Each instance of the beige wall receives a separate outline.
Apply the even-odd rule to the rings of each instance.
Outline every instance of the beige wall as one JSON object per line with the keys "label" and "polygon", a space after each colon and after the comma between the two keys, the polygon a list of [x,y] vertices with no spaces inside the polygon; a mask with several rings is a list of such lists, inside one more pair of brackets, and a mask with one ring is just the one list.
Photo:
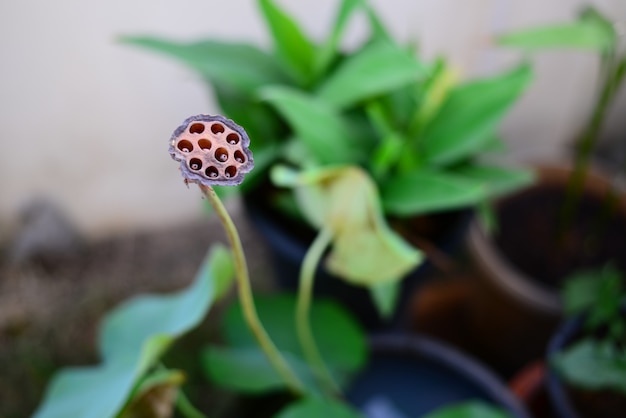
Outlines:
{"label": "beige wall", "polygon": [[[147,227],[200,215],[199,193],[184,188],[168,155],[165,148],[171,131],[189,114],[214,113],[217,109],[196,77],[181,66],[155,55],[115,43],[118,34],[156,34],[181,39],[193,39],[206,35],[268,43],[253,0],[114,0],[106,1],[84,0],[25,0],[1,2],[0,8],[0,118],[2,151],[0,155],[0,224],[12,223],[21,204],[39,193],[55,198],[90,234],[107,233],[130,227]],[[570,0],[379,0],[373,2],[401,38],[418,38],[426,56],[446,55],[468,75],[486,74],[518,59],[514,53],[489,48],[489,35],[538,23],[572,18],[581,2]],[[576,131],[589,106],[590,76],[594,74],[595,60],[588,54],[560,52],[536,58],[537,81],[507,120],[503,132],[518,157],[522,159],[555,155]],[[322,34],[330,18],[334,0],[282,0],[282,4],[307,23],[307,29],[317,37]],[[608,13],[626,20],[626,3],[622,0],[593,1]],[[621,121],[615,115],[612,124],[616,127]],[[351,38],[358,38],[358,23]],[[626,109],[623,93],[620,109]]]}

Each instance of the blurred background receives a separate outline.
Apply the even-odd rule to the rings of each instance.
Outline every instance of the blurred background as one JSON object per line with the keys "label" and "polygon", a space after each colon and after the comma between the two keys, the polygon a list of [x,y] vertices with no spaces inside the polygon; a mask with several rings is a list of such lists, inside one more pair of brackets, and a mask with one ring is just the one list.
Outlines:
{"label": "blurred background", "polygon": [[[206,84],[193,72],[169,58],[120,43],[121,35],[152,35],[185,42],[207,37],[269,46],[270,39],[254,0],[106,0],[24,0],[0,2],[0,118],[2,151],[0,155],[0,257],[0,282],[0,417],[18,417],[34,409],[52,372],[60,366],[97,361],[94,345],[97,320],[118,301],[138,292],[170,290],[189,282],[211,240],[221,238],[221,228],[207,215],[197,189],[184,187],[166,148],[172,132],[189,115],[219,112]],[[493,74],[520,61],[521,53],[494,45],[493,36],[541,24],[572,21],[583,5],[591,4],[618,23],[617,30],[626,37],[626,2],[622,0],[370,0],[398,39],[416,43],[425,61],[444,55],[465,80]],[[596,53],[559,50],[532,56],[535,79],[506,118],[500,133],[511,151],[505,157],[517,163],[561,160],[570,153],[572,141],[588,118],[597,88],[598,59]],[[315,40],[328,33],[337,0],[282,0],[277,2],[300,22]],[[626,142],[626,91],[620,91],[602,134],[602,148]],[[59,266],[16,267],[5,260],[26,261],[51,242],[74,262]],[[248,244],[253,273],[267,274],[264,248]],[[366,23],[354,18],[344,47],[349,48],[360,40]],[[241,218],[247,244],[257,243],[254,233]]]}
{"label": "blurred background", "polygon": [[[187,0],[178,1],[116,0],[105,2],[69,0],[54,3],[32,0],[0,4],[0,51],[2,58],[0,85],[0,122],[4,151],[0,155],[0,231],[4,237],[15,223],[21,209],[36,196],[47,196],[63,208],[84,232],[93,237],[131,228],[142,228],[175,223],[202,213],[197,194],[182,187],[165,147],[172,130],[189,115],[218,111],[201,80],[173,60],[118,43],[115,39],[124,34],[149,34],[177,40],[192,40],[203,37],[234,39],[265,45],[270,42],[253,0],[233,0],[228,2]],[[466,78],[489,74],[517,61],[520,54],[494,46],[490,39],[496,34],[549,22],[570,21],[584,2],[571,0],[538,1],[508,0],[380,0],[372,2],[399,39],[416,40],[425,58],[446,55]],[[501,135],[510,144],[513,158],[526,161],[559,157],[588,115],[595,86],[591,83],[598,66],[594,53],[561,51],[535,55],[535,81],[507,118]],[[334,0],[281,1],[314,37],[321,37],[331,24]],[[622,91],[611,113],[605,138],[623,136],[625,130],[626,92]],[[620,0],[595,0],[590,2],[610,17],[626,17],[626,3]],[[348,39],[358,40],[362,22],[354,21]]]}

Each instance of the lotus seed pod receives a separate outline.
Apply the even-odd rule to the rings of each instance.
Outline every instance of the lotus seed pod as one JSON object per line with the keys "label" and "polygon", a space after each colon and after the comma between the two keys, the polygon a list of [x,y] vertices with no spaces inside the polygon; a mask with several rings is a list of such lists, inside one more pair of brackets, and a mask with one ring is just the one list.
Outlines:
{"label": "lotus seed pod", "polygon": [[185,181],[202,184],[207,186],[218,185],[238,185],[243,181],[245,174],[252,170],[254,163],[252,154],[249,148],[250,140],[244,129],[227,118],[217,115],[198,115],[187,118],[174,132],[170,141],[169,151],[173,159],[180,162],[180,169]]}

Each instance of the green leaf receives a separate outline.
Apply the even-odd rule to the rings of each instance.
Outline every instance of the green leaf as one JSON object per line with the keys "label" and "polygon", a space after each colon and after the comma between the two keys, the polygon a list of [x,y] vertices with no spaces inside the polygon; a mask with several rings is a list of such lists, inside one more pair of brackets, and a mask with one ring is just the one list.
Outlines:
{"label": "green leaf", "polygon": [[[263,352],[255,346],[248,348],[208,346],[202,353],[202,366],[212,382],[230,390],[247,393],[259,393],[282,389],[286,386],[283,379],[274,369]],[[306,363],[289,353],[283,352],[282,354],[291,368],[308,389],[314,390],[314,376]]]}
{"label": "green leaf", "polygon": [[273,0],[259,0],[258,3],[272,36],[275,48],[279,57],[289,69],[291,73],[302,85],[306,86],[311,82],[314,69],[316,52],[315,47],[311,41],[306,37],[295,21],[277,6]]}
{"label": "green leaf", "polygon": [[425,75],[425,66],[418,61],[416,57],[401,47],[391,43],[379,42],[368,46],[346,60],[342,64],[319,88],[318,94],[321,99],[338,108],[350,107],[360,101],[386,93],[405,86]]}
{"label": "green leaf", "polygon": [[458,176],[451,173],[429,170],[414,170],[391,178],[384,183],[382,189],[382,200],[386,213],[401,216],[414,216],[420,214],[455,209],[475,205],[487,197],[487,190],[481,182]]}
{"label": "green leaf", "polygon": [[190,43],[176,42],[153,37],[135,37],[129,36],[121,38],[121,42],[164,54],[179,61],[195,71],[215,85],[225,84],[249,95],[253,93],[258,87],[269,84],[280,84],[288,81],[287,77],[270,55],[251,45],[234,43],[228,43],[208,40]]}
{"label": "green leaf", "polygon": [[587,311],[585,325],[588,329],[593,330],[603,326],[608,326],[615,318],[619,319],[621,305],[625,295],[625,290],[622,275],[615,267],[609,265],[601,269],[577,272],[566,280],[563,295],[564,310],[569,314],[577,314]]}
{"label": "green leaf", "polygon": [[422,418],[511,418],[511,416],[505,411],[500,408],[487,404],[481,401],[469,401],[458,404],[449,406],[445,406],[427,414]]}
{"label": "green leaf", "polygon": [[549,49],[560,49],[564,48],[585,49],[600,51],[606,51],[613,47],[615,41],[614,34],[607,30],[605,26],[594,20],[590,19],[584,19],[577,22],[532,28],[500,36],[497,41],[500,45],[521,48],[528,51],[533,51]]}
{"label": "green leaf", "polygon": [[507,111],[521,94],[531,79],[531,71],[529,65],[521,65],[513,70],[498,76],[476,81],[457,87],[451,91],[437,113],[425,129],[423,136],[418,144],[428,160],[435,164],[451,164],[479,152],[493,137],[493,133]]}
{"label": "green leaf", "polygon": [[338,400],[327,398],[307,397],[291,404],[278,413],[277,418],[318,418],[322,417],[333,418],[363,418],[363,416],[349,405]]}
{"label": "green leaf", "polygon": [[377,284],[400,280],[423,260],[422,254],[407,243],[387,225],[382,212],[377,188],[367,173],[358,167],[343,166],[312,169],[296,174],[290,178],[275,171],[271,173],[274,179],[280,181],[279,185],[295,188],[296,194],[301,210],[310,222],[318,228],[329,228],[333,235],[333,246],[326,263],[329,270],[341,278],[351,283],[368,287]]}
{"label": "green leaf", "polygon": [[[321,299],[315,299],[310,312],[311,327],[321,355],[341,382],[346,375],[356,372],[365,364],[367,357],[367,343],[363,330],[353,317],[342,307],[333,301]],[[268,333],[281,352],[289,353],[298,358],[302,358],[300,344],[297,334],[294,315],[296,307],[295,297],[291,295],[274,295],[255,298],[258,314]],[[256,341],[250,332],[242,315],[240,303],[236,303],[229,307],[224,316],[223,325],[223,333],[229,345],[235,348],[257,348]]]}
{"label": "green leaf", "polygon": [[454,174],[474,181],[481,182],[485,187],[489,198],[518,190],[523,187],[531,185],[535,181],[535,176],[533,171],[526,169],[519,169],[480,165],[469,164],[458,167],[453,170]]}
{"label": "green leaf", "polygon": [[316,58],[316,74],[318,77],[324,74],[334,59],[338,54],[339,42],[346,28],[350,18],[357,9],[359,7],[363,6],[364,0],[342,0],[330,35],[326,41],[318,51]]}
{"label": "green leaf", "polygon": [[377,132],[380,139],[378,146],[373,152],[370,163],[374,174],[377,179],[384,177],[387,173],[395,164],[401,156],[406,140],[402,135],[395,130],[388,118],[381,103],[377,101],[373,101],[368,103],[365,109],[370,122]]}
{"label": "green leaf", "polygon": [[34,418],[65,418],[70,417],[93,418],[110,418],[120,411],[136,383],[165,350],[181,335],[196,326],[202,320],[215,298],[215,281],[232,272],[230,254],[223,247],[215,247],[207,257],[208,269],[202,269],[192,284],[187,288],[175,294],[163,296],[141,296],[123,304],[105,317],[100,336],[100,350],[102,354],[102,363],[96,366],[64,369],[55,376],[47,389],[43,402],[35,413]]}
{"label": "green leaf", "polygon": [[376,306],[382,317],[386,318],[390,318],[396,305],[400,289],[400,282],[390,282],[388,283],[382,283],[374,285],[370,287],[370,293]]}
{"label": "green leaf", "polygon": [[351,128],[347,121],[340,116],[333,108],[319,99],[289,88],[275,86],[261,89],[261,97],[275,107],[279,113],[283,115],[296,133],[298,139],[304,143],[313,156],[322,164],[350,163],[361,159],[363,150],[359,145],[359,138]]}
{"label": "green leaf", "polygon": [[551,364],[562,377],[569,383],[580,388],[594,390],[614,390],[626,395],[626,350],[605,343],[601,343],[590,339],[583,339],[555,355],[551,360]]}

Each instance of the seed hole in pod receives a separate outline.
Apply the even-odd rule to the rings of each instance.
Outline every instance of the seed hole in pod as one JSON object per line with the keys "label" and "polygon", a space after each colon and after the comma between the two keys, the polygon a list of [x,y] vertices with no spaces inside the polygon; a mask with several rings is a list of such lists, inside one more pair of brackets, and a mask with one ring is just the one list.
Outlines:
{"label": "seed hole in pod", "polygon": [[225,176],[228,178],[232,178],[236,176],[237,174],[237,168],[234,166],[228,166],[225,171]]}
{"label": "seed hole in pod", "polygon": [[202,162],[200,159],[196,158],[192,158],[189,163],[189,167],[193,170],[200,170],[202,167]]}
{"label": "seed hole in pod", "polygon": [[226,149],[224,148],[218,148],[215,152],[215,158],[218,160],[216,161],[225,162],[228,160],[228,153]]}
{"label": "seed hole in pod", "polygon": [[187,140],[182,140],[178,142],[177,147],[180,151],[188,153],[192,151],[193,151],[193,146],[191,142]]}
{"label": "seed hole in pod", "polygon": [[200,134],[204,132],[205,128],[204,124],[200,123],[192,123],[194,124],[190,125],[189,132],[193,134]]}
{"label": "seed hole in pod", "polygon": [[200,139],[198,142],[199,147],[203,150],[207,151],[211,149],[212,145],[212,143],[207,139]]}
{"label": "seed hole in pod", "polygon": [[213,166],[209,166],[205,171],[206,176],[210,178],[217,178],[219,174],[218,170],[217,168]]}
{"label": "seed hole in pod", "polygon": [[234,159],[239,163],[243,163],[245,162],[245,158],[244,154],[239,150],[236,150],[234,154]]}
{"label": "seed hole in pod", "polygon": [[231,133],[227,135],[227,139],[228,143],[232,145],[236,145],[239,141],[239,135],[235,133]]}
{"label": "seed hole in pod", "polygon": [[211,127],[211,130],[214,134],[223,133],[225,129],[223,125],[218,123],[214,123]]}

